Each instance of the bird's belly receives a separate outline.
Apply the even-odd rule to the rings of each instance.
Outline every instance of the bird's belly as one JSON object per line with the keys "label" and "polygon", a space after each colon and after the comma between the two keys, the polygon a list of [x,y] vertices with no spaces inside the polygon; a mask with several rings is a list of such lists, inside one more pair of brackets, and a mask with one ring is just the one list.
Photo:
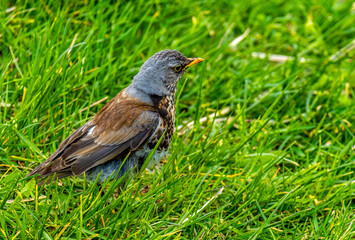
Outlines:
{"label": "bird's belly", "polygon": [[[155,165],[159,163],[161,159],[165,157],[167,153],[167,149],[161,148],[163,149],[157,149],[151,159],[147,166],[148,169],[152,169],[154,166]],[[135,152],[139,156],[146,156],[144,157],[143,157],[143,161],[148,157],[150,150],[142,149]],[[143,164],[145,162],[142,162],[142,166]],[[149,152],[148,153],[148,154],[145,153]]]}
{"label": "bird's belly", "polygon": [[[101,173],[98,181],[101,183],[110,178],[114,178],[118,179],[122,177],[126,173],[131,170],[133,174],[140,170],[149,154],[152,149],[147,149],[147,147],[131,153],[127,160],[123,164],[124,158],[114,159],[91,169],[85,172],[86,179],[89,181],[95,181],[98,175]],[[161,150],[156,150],[151,160],[148,164],[147,168],[152,169],[154,165],[159,163],[162,158],[167,154],[167,150],[163,149]]]}
{"label": "bird's belly", "polygon": [[129,171],[136,171],[135,169],[138,165],[138,159],[134,158],[130,156],[124,163],[124,157],[116,159],[111,160],[98,166],[91,169],[85,172],[86,178],[89,181],[95,181],[98,175],[100,174],[99,180],[97,180],[101,183],[108,179],[116,178],[116,179],[120,178],[126,173]]}

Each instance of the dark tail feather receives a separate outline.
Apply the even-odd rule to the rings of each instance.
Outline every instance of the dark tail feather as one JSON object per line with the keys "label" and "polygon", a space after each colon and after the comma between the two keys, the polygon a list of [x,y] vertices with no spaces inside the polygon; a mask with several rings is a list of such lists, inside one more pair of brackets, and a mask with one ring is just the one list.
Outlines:
{"label": "dark tail feather", "polygon": [[[37,175],[39,176],[35,176],[39,179],[38,184],[39,185],[48,184],[50,183],[52,179],[59,179],[69,176],[73,175],[72,171],[71,171],[70,167],[64,169],[60,171],[52,171],[51,164],[50,165],[46,165],[45,162],[41,164],[29,173],[26,177],[29,177]],[[56,176],[53,178],[53,176],[54,175]]]}

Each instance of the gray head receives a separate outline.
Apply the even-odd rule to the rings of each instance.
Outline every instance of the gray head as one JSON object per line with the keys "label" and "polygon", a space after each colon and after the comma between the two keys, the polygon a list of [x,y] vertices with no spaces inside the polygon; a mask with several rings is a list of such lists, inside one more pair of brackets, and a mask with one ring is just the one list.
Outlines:
{"label": "gray head", "polygon": [[178,51],[174,50],[164,50],[155,54],[147,60],[145,62],[142,66],[137,75],[134,76],[132,86],[133,87],[151,95],[157,95],[161,96],[175,93],[177,84],[179,80],[183,75],[187,68],[199,62],[204,60],[200,58],[188,58],[183,55]]}

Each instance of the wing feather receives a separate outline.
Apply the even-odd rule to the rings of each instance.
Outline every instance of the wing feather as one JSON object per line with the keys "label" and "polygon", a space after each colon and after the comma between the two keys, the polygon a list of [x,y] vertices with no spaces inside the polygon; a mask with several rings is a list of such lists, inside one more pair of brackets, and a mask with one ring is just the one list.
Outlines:
{"label": "wing feather", "polygon": [[[38,174],[42,179],[56,173],[58,178],[65,177],[71,175],[79,175],[90,169],[113,159],[120,157],[126,157],[120,155],[139,149],[144,143],[148,141],[157,130],[161,121],[160,116],[152,106],[140,103],[131,99],[125,99],[119,94],[101,109],[99,113],[60,144],[59,148],[44,162],[26,176],[30,176]],[[112,105],[119,105],[115,107]]]}

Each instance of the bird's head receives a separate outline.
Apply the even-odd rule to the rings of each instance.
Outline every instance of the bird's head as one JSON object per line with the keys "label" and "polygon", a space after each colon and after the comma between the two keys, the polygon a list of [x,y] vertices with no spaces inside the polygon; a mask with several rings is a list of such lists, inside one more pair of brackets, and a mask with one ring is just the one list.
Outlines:
{"label": "bird's head", "polygon": [[133,86],[149,94],[159,95],[159,96],[172,94],[175,93],[177,84],[185,72],[187,68],[202,61],[202,58],[188,58],[183,55],[178,51],[174,50],[164,50],[155,54],[147,60],[145,62],[142,66],[138,73],[133,79]]}

